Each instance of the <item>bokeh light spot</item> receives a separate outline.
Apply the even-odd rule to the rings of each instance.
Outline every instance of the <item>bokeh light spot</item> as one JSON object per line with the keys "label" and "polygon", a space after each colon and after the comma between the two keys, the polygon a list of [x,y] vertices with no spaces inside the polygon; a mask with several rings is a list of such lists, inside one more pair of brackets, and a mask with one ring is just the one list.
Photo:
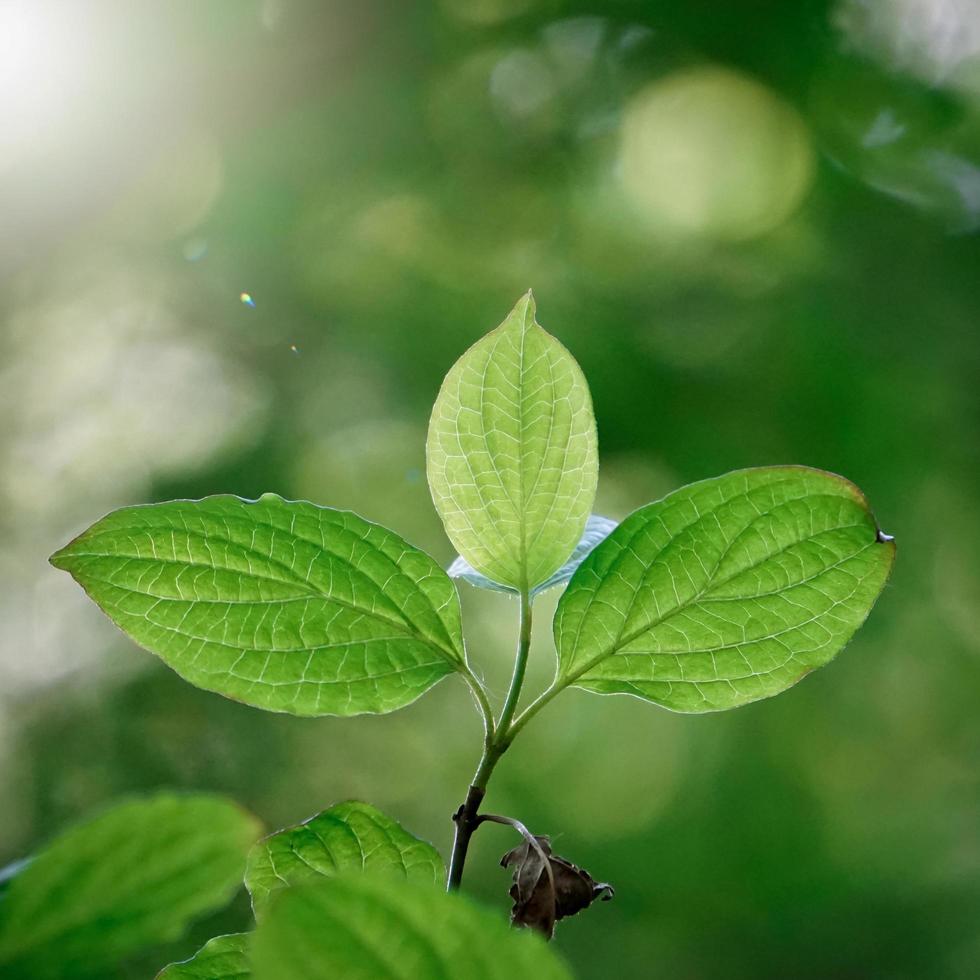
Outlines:
{"label": "bokeh light spot", "polygon": [[776,227],[796,210],[811,185],[814,169],[814,157],[808,130],[795,110],[762,85],[738,73],[723,68],[703,67],[674,74],[640,91],[627,106],[623,125],[620,162],[622,183],[627,196],[655,226],[720,239],[736,240],[756,237]]}

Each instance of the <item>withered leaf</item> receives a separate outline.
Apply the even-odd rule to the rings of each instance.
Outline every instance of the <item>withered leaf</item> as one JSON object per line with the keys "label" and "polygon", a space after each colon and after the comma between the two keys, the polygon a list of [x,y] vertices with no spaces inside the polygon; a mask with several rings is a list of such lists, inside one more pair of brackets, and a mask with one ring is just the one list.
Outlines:
{"label": "withered leaf", "polygon": [[[501,865],[506,868],[514,865],[513,882],[509,892],[514,902],[510,919],[515,926],[535,928],[549,938],[553,935],[555,922],[585,909],[597,898],[607,901],[613,897],[615,891],[610,884],[596,882],[589,873],[551,851],[550,838],[546,836],[534,836],[540,850],[527,841],[508,852],[501,858]],[[550,865],[550,876],[545,861]]]}

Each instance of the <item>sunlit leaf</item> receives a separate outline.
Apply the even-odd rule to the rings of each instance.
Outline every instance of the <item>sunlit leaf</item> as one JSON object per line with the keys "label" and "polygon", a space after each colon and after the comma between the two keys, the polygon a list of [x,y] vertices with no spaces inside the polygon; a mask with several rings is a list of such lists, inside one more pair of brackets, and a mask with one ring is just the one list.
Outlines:
{"label": "sunlit leaf", "polygon": [[433,499],[453,544],[473,569],[494,582],[515,589],[531,589],[547,581],[571,555],[583,532],[595,495],[598,468],[595,425],[589,391],[581,370],[566,349],[535,322],[535,305],[529,292],[501,325],[468,350],[449,371],[434,405],[427,442],[428,477]]}
{"label": "sunlit leaf", "polygon": [[555,617],[555,637],[560,659],[559,686],[574,685],[600,693],[630,693],[677,711],[698,712],[726,709],[781,692],[835,656],[867,616],[889,574],[895,551],[893,540],[880,532],[860,490],[839,476],[803,467],[775,467],[740,471],[686,487],[632,514],[583,562],[562,597]]}
{"label": "sunlit leaf", "polygon": [[261,708],[301,715],[340,715],[390,711],[406,705],[459,666],[463,653],[456,587],[434,561],[392,532],[352,514],[265,494],[258,502],[227,496],[125,508],[109,514],[51,558],[53,564],[69,571],[116,624],[195,685]]}
{"label": "sunlit leaf", "polygon": [[[570,558],[546,581],[531,590],[532,596],[568,581],[585,558],[616,526],[616,521],[597,515],[591,515],[588,519],[585,529]],[[492,581],[478,572],[460,555],[453,561],[448,570],[449,577],[460,579],[476,587],[513,594],[517,594],[517,590]]]}
{"label": "sunlit leaf", "polygon": [[223,906],[240,885],[247,852],[259,833],[258,821],[229,801],[205,795],[166,795],[125,802],[59,836],[12,880],[0,906],[0,973],[6,980],[102,976],[123,957],[148,946],[176,939],[192,919]]}
{"label": "sunlit leaf", "polygon": [[282,888],[354,870],[385,873],[429,884],[438,884],[444,881],[446,872],[442,858],[434,847],[408,833],[396,822],[368,804],[351,801],[335,805],[300,825],[276,833],[258,843],[249,854],[245,880],[257,916],[263,913],[272,893]]}
{"label": "sunlit leaf", "polygon": [[478,907],[463,896],[402,880],[364,875],[344,876],[320,885],[286,890],[277,896],[255,935],[253,945],[253,968],[256,980],[412,980],[416,978],[451,978],[461,980],[514,980],[521,977],[537,980],[567,980],[569,975],[561,961],[536,934],[510,930],[500,915]]}
{"label": "sunlit leaf", "polygon": [[209,941],[191,959],[169,965],[158,974],[156,980],[247,980],[251,974],[248,953],[249,935],[244,933],[218,936]]}

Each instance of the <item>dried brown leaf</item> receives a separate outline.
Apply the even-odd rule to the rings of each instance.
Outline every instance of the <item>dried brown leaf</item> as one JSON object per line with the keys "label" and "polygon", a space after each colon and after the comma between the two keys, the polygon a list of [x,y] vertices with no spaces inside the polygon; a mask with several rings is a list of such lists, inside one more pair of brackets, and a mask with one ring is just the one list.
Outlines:
{"label": "dried brown leaf", "polygon": [[[528,840],[508,852],[501,859],[501,866],[514,868],[510,894],[514,902],[510,919],[515,926],[534,928],[549,938],[553,935],[555,923],[586,908],[598,897],[605,901],[613,898],[614,890],[610,884],[596,882],[589,873],[563,858],[552,853],[549,837],[536,835],[537,849]],[[545,861],[550,865],[550,876]]]}

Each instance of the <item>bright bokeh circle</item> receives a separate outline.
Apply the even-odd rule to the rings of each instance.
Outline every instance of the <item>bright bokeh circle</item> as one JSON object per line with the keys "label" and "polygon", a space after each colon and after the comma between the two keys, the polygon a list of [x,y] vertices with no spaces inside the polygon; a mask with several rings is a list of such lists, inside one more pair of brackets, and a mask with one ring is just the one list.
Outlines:
{"label": "bright bokeh circle", "polygon": [[733,70],[715,67],[701,67],[678,72],[639,91],[626,107],[621,136],[620,174],[625,194],[640,214],[658,228],[725,240],[754,238],[778,226],[796,210],[813,182],[814,156],[808,129],[798,113],[765,86]]}

